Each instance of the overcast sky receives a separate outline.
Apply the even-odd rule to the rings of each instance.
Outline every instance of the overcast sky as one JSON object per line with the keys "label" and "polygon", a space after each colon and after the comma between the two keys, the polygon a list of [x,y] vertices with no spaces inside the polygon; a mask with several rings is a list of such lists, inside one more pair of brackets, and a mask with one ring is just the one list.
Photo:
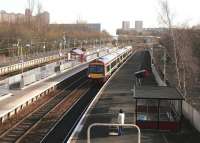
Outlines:
{"label": "overcast sky", "polygon": [[[160,26],[158,20],[158,6],[159,0],[40,0],[42,4],[44,10],[48,11],[50,14],[50,19],[51,23],[75,23],[78,18],[85,20],[89,23],[102,23],[102,29],[106,29],[108,31],[113,34],[115,33],[115,29],[121,27],[121,23],[124,19],[131,22],[131,27],[134,27],[134,20],[142,20],[144,24],[144,27],[156,27]],[[176,24],[184,23],[188,23],[190,25],[196,24],[200,23],[200,0],[168,0],[171,8],[174,14]],[[5,10],[8,12],[15,12],[24,13],[24,10],[27,6],[27,0],[0,0],[0,10]],[[34,0],[37,2],[39,0]],[[35,10],[37,7],[35,5]]]}

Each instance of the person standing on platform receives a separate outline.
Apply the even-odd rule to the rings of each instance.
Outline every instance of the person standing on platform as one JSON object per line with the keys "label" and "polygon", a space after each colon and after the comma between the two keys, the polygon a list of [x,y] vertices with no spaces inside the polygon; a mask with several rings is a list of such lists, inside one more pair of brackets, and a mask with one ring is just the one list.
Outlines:
{"label": "person standing on platform", "polygon": [[138,82],[138,86],[142,86],[142,81],[151,74],[149,72],[147,69],[143,69],[145,70],[142,70],[135,72],[136,82],[137,84]]}
{"label": "person standing on platform", "polygon": [[143,70],[141,71],[135,72],[136,81],[138,84],[138,86],[141,86],[141,81],[143,78]]}
{"label": "person standing on platform", "polygon": [[148,70],[146,69],[145,68],[144,74],[144,78],[148,77],[150,74]]}
{"label": "person standing on platform", "polygon": [[[125,114],[122,109],[120,109],[118,115],[118,123],[120,124],[124,124],[125,118]],[[118,129],[118,135],[122,135],[122,126],[119,126]]]}

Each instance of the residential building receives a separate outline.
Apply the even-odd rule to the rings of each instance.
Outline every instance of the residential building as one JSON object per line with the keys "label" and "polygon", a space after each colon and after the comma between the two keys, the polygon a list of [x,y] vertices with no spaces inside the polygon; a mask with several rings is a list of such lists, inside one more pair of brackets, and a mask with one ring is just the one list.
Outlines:
{"label": "residential building", "polygon": [[97,32],[101,32],[101,24],[99,23],[87,23],[85,24],[51,24],[50,23],[49,28],[53,29],[57,28],[61,28],[65,31],[75,31],[73,30],[84,31]]}
{"label": "residential building", "polygon": [[130,21],[123,21],[122,24],[122,28],[123,30],[127,30],[130,29]]}
{"label": "residential building", "polygon": [[[7,13],[6,11],[2,10],[0,12],[0,24],[4,23],[5,24],[26,24],[33,23],[39,25],[37,24],[44,26],[44,25],[48,25],[50,21],[50,14],[47,12],[46,11],[42,13],[35,15],[37,16],[32,16],[32,13],[30,9],[26,9],[25,12],[25,14],[15,13]],[[39,21],[36,20],[40,19],[39,20]]]}
{"label": "residential building", "polygon": [[135,21],[135,29],[138,33],[143,32],[143,21]]}

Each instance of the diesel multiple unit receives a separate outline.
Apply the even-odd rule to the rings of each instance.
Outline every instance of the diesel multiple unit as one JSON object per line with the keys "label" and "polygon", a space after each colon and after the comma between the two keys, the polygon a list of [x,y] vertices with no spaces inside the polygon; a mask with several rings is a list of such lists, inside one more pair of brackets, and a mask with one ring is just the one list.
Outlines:
{"label": "diesel multiple unit", "polygon": [[120,64],[122,64],[132,52],[132,47],[128,46],[124,48],[121,48],[112,53],[108,55],[106,55],[97,59],[93,61],[89,64],[88,77],[91,79],[96,80],[100,82],[104,82],[111,76],[112,72],[118,68]]}

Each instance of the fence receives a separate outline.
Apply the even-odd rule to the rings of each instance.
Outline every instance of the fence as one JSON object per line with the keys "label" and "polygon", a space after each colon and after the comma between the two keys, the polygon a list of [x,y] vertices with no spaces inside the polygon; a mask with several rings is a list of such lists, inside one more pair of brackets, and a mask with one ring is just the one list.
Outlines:
{"label": "fence", "polygon": [[9,88],[8,87],[7,80],[3,80],[5,81],[1,81],[0,84],[0,97],[5,95],[9,93]]}
{"label": "fence", "polygon": [[22,63],[14,64],[9,66],[1,67],[0,70],[0,75],[8,74],[8,73],[20,70],[23,68],[21,67],[26,68],[40,64],[44,63],[58,59],[60,59],[59,55],[53,55],[51,56],[41,58],[28,61],[26,61]]}
{"label": "fence", "polygon": [[119,127],[119,126],[128,127],[136,128],[138,132],[138,143],[142,142],[141,141],[141,134],[140,129],[137,125],[133,124],[118,124],[104,123],[95,123],[91,124],[88,128],[87,133],[87,143],[91,143],[90,138],[90,132],[92,127],[99,126],[105,126],[103,127],[107,126],[112,127],[112,126]]}

